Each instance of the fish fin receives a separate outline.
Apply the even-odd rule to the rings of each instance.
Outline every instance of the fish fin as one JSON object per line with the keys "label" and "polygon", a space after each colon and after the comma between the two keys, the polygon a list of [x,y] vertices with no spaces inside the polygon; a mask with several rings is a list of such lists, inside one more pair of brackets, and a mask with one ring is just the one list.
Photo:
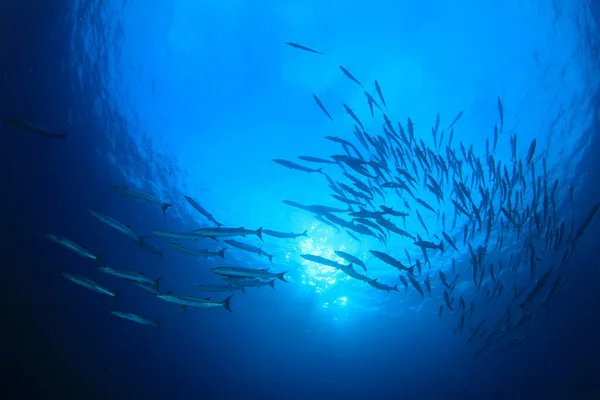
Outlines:
{"label": "fish fin", "polygon": [[303,236],[308,237],[307,232],[307,230],[306,230],[299,236]]}
{"label": "fish fin", "polygon": [[276,274],[276,278],[282,280],[282,281],[287,283],[288,282],[285,278],[285,273],[286,275],[287,271],[286,271]]}
{"label": "fish fin", "polygon": [[274,279],[269,282],[269,286],[271,286],[273,290],[274,289],[275,291],[275,281]]}
{"label": "fish fin", "polygon": [[225,309],[230,312],[233,312],[231,308],[230,307],[230,301],[233,296],[233,294],[222,301],[222,304]]}
{"label": "fish fin", "polygon": [[225,250],[227,249],[226,247],[224,248],[219,251],[218,250],[218,254],[221,258],[225,259]]}
{"label": "fish fin", "polygon": [[161,208],[163,212],[164,215],[166,215],[166,210],[170,207],[172,207],[172,204],[166,203],[162,203]]}
{"label": "fish fin", "polygon": [[139,240],[137,244],[140,248],[144,248],[143,247],[145,243],[145,240],[149,237],[145,236],[139,236],[138,238]]}
{"label": "fish fin", "polygon": [[262,233],[263,227],[261,227],[257,229],[255,233],[256,233],[256,235],[260,238],[261,242],[264,242],[262,235]]}
{"label": "fish fin", "polygon": [[272,265],[272,263],[273,255],[267,254],[266,255]]}

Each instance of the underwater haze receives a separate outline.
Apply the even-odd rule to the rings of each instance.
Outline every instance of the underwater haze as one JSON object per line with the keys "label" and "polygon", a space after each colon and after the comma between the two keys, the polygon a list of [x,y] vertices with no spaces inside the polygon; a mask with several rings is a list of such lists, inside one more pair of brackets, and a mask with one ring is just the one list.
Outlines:
{"label": "underwater haze", "polygon": [[595,247],[600,230],[600,50],[600,4],[595,0],[463,1],[275,1],[7,0],[0,5],[0,119],[2,243],[1,295],[3,310],[2,372],[6,390],[14,398],[91,399],[599,399],[600,265]]}

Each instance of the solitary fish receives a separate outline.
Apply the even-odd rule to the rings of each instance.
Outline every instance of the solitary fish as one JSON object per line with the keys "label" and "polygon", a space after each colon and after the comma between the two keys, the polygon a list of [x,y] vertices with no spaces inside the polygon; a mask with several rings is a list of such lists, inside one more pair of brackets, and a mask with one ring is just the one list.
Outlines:
{"label": "solitary fish", "polygon": [[289,238],[291,239],[301,237],[308,237],[307,232],[307,230],[301,233],[293,233],[281,232],[272,230],[268,230],[266,229],[261,232],[266,235],[278,238]]}
{"label": "solitary fish", "polygon": [[66,273],[62,273],[63,277],[77,284],[93,291],[113,297],[116,301],[118,299],[119,291],[111,291],[105,288],[96,282],[90,279],[82,277],[76,276]]}
{"label": "solitary fish", "polygon": [[367,268],[364,262],[357,257],[348,253],[341,251],[335,251],[335,254],[351,263],[360,266],[367,274]]}
{"label": "solitary fish", "polygon": [[359,85],[364,88],[364,87],[349,71],[342,66],[340,64],[339,67],[342,71],[349,79],[353,81]]}
{"label": "solitary fish", "polygon": [[314,94],[313,93],[313,97],[318,106],[326,115],[333,123],[333,120],[330,114],[325,107],[319,98]]}
{"label": "solitary fish", "polygon": [[150,320],[142,316],[136,315],[137,314],[128,313],[117,311],[111,311],[111,315],[112,314],[120,318],[132,321],[143,325],[147,325],[152,326],[156,329],[158,329],[160,324],[158,323],[160,322]]}
{"label": "solitary fish", "polygon": [[207,210],[194,199],[192,197],[185,195],[184,197],[187,202],[195,209],[211,222],[215,224],[219,227],[223,226],[223,224],[219,223]]}
{"label": "solitary fish", "polygon": [[314,172],[315,173],[322,173],[322,168],[315,169],[309,168],[293,162],[291,161],[280,159],[275,159],[271,160],[278,164],[284,166],[288,168],[306,172],[310,173]]}
{"label": "solitary fish", "polygon": [[221,307],[225,308],[227,311],[232,312],[230,305],[230,301],[233,296],[233,294],[222,301],[217,301],[206,298],[202,299],[188,296],[184,297],[180,296],[176,296],[170,293],[157,295],[156,297],[167,302],[173,303],[182,306],[185,311],[187,311],[187,307],[204,308],[208,309],[212,308]]}
{"label": "solitary fish", "polygon": [[52,241],[73,251],[79,255],[83,257],[92,259],[99,263],[103,260],[101,255],[95,255],[91,253],[88,249],[80,245],[75,243],[70,240],[63,237],[51,234],[46,234],[47,237]]}
{"label": "solitary fish", "polygon": [[153,286],[158,290],[160,281],[162,278],[153,279],[145,276],[144,274],[125,270],[118,269],[114,269],[109,267],[102,267],[98,269],[101,270],[100,271],[113,276],[133,282],[135,282],[146,285]]}
{"label": "solitary fish", "polygon": [[235,247],[242,250],[260,255],[263,255],[267,257],[272,264],[272,261],[273,255],[267,253],[263,250],[255,246],[245,243],[234,240],[223,240],[229,245]]}
{"label": "solitary fish", "polygon": [[302,45],[296,43],[290,42],[286,42],[286,44],[294,48],[317,54],[325,54]]}
{"label": "solitary fish", "polygon": [[92,210],[88,211],[97,219],[107,225],[128,236],[140,247],[143,247],[145,237],[141,237],[136,234],[130,226],[121,222],[114,218]]}
{"label": "solitary fish", "polygon": [[276,278],[284,282],[288,282],[285,278],[286,271],[279,273],[273,273],[268,271],[268,269],[258,269],[239,267],[235,267],[223,266],[210,269],[215,273],[222,276],[237,278],[252,278],[267,279]]}
{"label": "solitary fish", "polygon": [[387,110],[387,106],[383,96],[382,91],[379,84],[377,80],[374,81],[376,91],[382,103]]}
{"label": "solitary fish", "polygon": [[53,131],[46,127],[29,122],[22,119],[7,117],[3,118],[3,123],[9,126],[25,131],[36,134],[43,137],[48,138],[66,139],[67,133],[66,131],[61,133]]}
{"label": "solitary fish", "polygon": [[160,205],[163,212],[165,215],[167,209],[173,205],[165,202],[164,202],[153,195],[141,192],[134,189],[116,185],[113,185],[109,187],[112,191],[131,197],[143,200]]}

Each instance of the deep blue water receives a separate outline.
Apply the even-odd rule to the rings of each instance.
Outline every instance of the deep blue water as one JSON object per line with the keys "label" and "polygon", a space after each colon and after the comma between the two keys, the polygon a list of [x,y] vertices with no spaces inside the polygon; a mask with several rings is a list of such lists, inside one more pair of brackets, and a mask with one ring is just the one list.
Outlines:
{"label": "deep blue water", "polygon": [[[393,234],[386,247],[372,238],[353,239],[280,200],[338,207],[323,176],[288,170],[270,161],[304,155],[327,157],[344,151],[322,136],[340,136],[359,146],[341,102],[351,105],[370,133],[379,134],[382,118],[371,118],[362,89],[342,75],[338,65],[346,66],[374,95],[373,80],[380,82],[393,124],[415,121],[415,136],[434,148],[431,129],[439,112],[443,129],[463,110],[455,129],[453,146],[460,156],[459,141],[483,159],[498,118],[497,97],[503,98],[505,124],[494,157],[512,168],[509,135],[518,134],[518,158],[524,160],[531,140],[537,138],[535,165],[539,177],[546,158],[549,186],[558,178],[556,220],[579,226],[600,197],[598,28],[600,10],[595,2],[434,2],[263,2],[70,1],[26,2],[7,1],[0,4],[0,117],[19,117],[68,134],[66,141],[45,138],[1,125],[2,232],[3,380],[14,397],[79,398],[334,399],[439,398],[478,399],[598,398],[599,392],[600,273],[596,248],[600,222],[594,218],[558,275],[568,278],[548,307],[534,307],[535,322],[519,333],[527,336],[521,344],[483,357],[472,357],[478,346],[464,343],[477,321],[500,322],[508,309],[519,311],[509,293],[486,302],[470,280],[469,248],[463,244],[462,221],[453,232],[460,251],[430,252],[433,296],[423,299],[413,288],[387,293],[300,258],[300,253],[335,258],[335,249],[355,254],[369,265],[369,276],[391,285],[399,284],[397,271],[374,258],[368,250],[386,251],[405,262],[405,248],[414,260],[423,256],[411,242]],[[184,201],[183,195],[193,196],[225,226],[307,233],[309,238],[248,240],[274,256],[272,270],[286,271],[289,282],[233,294],[231,314],[222,309],[185,311],[129,284],[97,271],[95,264],[46,239],[47,232],[64,236],[103,256],[104,265],[162,278],[161,289],[204,298],[193,286],[220,281],[209,269],[219,265],[269,267],[267,259],[229,248],[226,260],[199,260],[173,251],[153,230],[184,231],[210,224]],[[459,281],[454,293],[478,304],[462,335],[456,332],[460,314],[437,316],[444,288],[436,274],[443,269],[451,278],[451,258],[456,258]],[[125,222],[165,254],[162,259],[137,248],[127,237],[92,218],[90,208]],[[446,203],[439,204],[420,184],[416,193],[447,215],[445,229],[433,213],[420,209],[431,236],[449,228],[454,214],[451,183],[446,185]],[[495,223],[487,258],[496,264],[524,246],[508,228],[502,252],[495,247],[501,224]],[[134,186],[174,204],[163,216],[158,206],[114,193],[110,185]],[[60,275],[65,272],[94,279],[112,290],[123,289],[118,302],[73,284]],[[536,283],[524,263],[516,274],[501,275],[507,293],[514,284],[529,292]],[[134,313],[160,322],[159,331],[111,316],[111,309]],[[538,272],[560,264],[563,252],[545,252],[538,248]],[[284,45],[291,40],[326,53],[313,55]],[[331,111],[333,125],[314,103],[315,93]],[[413,214],[404,229],[426,236]],[[385,204],[401,210],[404,203],[390,190]],[[336,181],[344,179],[338,166],[323,167]],[[223,245],[209,239],[198,246],[216,250]],[[471,240],[474,247],[482,244],[484,229]]]}

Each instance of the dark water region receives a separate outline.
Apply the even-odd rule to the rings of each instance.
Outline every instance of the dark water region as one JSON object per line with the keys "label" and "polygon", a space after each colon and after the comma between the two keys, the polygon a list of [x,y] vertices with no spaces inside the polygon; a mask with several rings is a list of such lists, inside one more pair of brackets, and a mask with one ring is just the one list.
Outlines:
{"label": "dark water region", "polygon": [[[265,2],[261,10],[243,3],[99,1],[38,3],[10,1],[0,4],[0,106],[2,239],[3,266],[0,280],[3,309],[2,374],[8,398],[234,398],[281,399],[319,398],[594,399],[600,395],[598,356],[600,281],[596,247],[600,226],[597,215],[581,230],[600,198],[598,28],[600,11],[596,2],[464,3],[357,4],[353,9],[338,4]],[[139,273],[159,281],[160,294],[108,273],[98,267]],[[48,239],[47,234],[58,235],[86,247],[99,264]],[[117,184],[172,204],[163,214],[160,205],[110,189]],[[263,229],[262,240],[252,233],[221,238],[215,221],[227,228]],[[91,279],[110,293],[95,293],[64,275]],[[200,292],[195,285],[236,285],[234,292]],[[298,171],[272,162],[278,158],[326,173]],[[212,270],[222,266],[252,268],[252,280],[238,277],[243,271]],[[302,160],[297,155],[331,159],[338,156],[335,164]],[[41,125],[67,138],[51,138],[30,124]],[[267,230],[305,235],[292,238],[270,237]],[[113,315],[112,310],[145,318],[132,321]],[[300,43],[325,54],[289,47],[286,42]],[[343,146],[322,137],[333,136],[351,142]],[[504,125],[494,152],[494,129]],[[184,296],[194,296],[191,306],[181,307]],[[221,301],[232,295],[229,314]],[[285,281],[264,274],[285,272]],[[250,244],[273,258],[247,250]],[[281,202],[315,206],[306,210]],[[224,258],[208,254],[225,248]],[[204,216],[184,196],[195,199]],[[409,216],[395,216],[380,205]],[[180,236],[195,230],[193,241]],[[315,103],[314,94],[332,119]]]}

